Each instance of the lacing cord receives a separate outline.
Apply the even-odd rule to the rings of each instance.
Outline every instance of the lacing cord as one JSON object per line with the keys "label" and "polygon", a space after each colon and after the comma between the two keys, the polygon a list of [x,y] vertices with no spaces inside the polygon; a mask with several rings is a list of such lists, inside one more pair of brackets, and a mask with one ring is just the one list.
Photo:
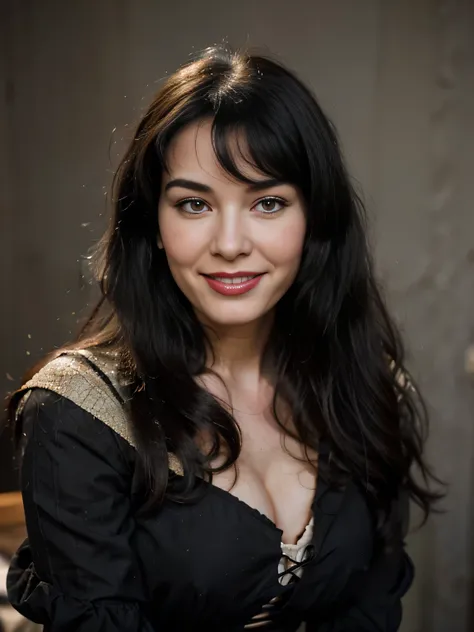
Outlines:
{"label": "lacing cord", "polygon": [[[296,561],[284,553],[281,559],[284,560],[285,570],[278,573],[277,577],[280,584],[287,586],[294,585],[300,580],[300,574],[302,570],[306,566],[314,559],[315,553],[315,548],[311,543],[305,547],[302,561]],[[273,598],[270,602],[262,606],[262,612],[252,617],[252,621],[243,627],[246,629],[255,629],[264,627],[267,629],[274,624],[278,614],[279,606],[281,606],[282,597],[278,596]],[[289,580],[285,581],[286,577]]]}

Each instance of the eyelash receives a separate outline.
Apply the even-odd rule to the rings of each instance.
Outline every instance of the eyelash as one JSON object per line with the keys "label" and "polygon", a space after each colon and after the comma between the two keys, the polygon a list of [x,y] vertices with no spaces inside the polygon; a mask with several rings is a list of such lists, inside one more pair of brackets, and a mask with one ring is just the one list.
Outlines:
{"label": "eyelash", "polygon": [[[289,205],[287,201],[282,198],[275,196],[266,196],[256,202],[252,208],[254,208],[260,204],[267,201],[274,201],[280,204],[282,207],[274,211],[256,211],[263,215],[275,215]],[[200,198],[187,198],[182,200],[174,206],[179,209],[185,213],[191,215],[201,215],[206,211],[189,211],[184,209],[185,205],[192,202],[201,202],[204,206],[209,207],[209,205]]]}

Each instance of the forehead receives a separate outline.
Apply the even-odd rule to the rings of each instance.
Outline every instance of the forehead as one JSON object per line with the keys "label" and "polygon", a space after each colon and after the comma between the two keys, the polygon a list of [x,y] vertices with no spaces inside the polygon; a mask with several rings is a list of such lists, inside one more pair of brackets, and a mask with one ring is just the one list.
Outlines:
{"label": "forehead", "polygon": [[[166,169],[164,175],[165,180],[185,174],[199,176],[201,180],[211,178],[228,182],[235,182],[234,178],[228,174],[219,162],[215,152],[212,140],[212,120],[206,119],[191,124],[179,131],[169,144],[166,154]],[[252,180],[262,179],[263,174],[250,164],[248,146],[244,134],[236,132],[229,137],[229,147],[238,170],[246,177]]]}

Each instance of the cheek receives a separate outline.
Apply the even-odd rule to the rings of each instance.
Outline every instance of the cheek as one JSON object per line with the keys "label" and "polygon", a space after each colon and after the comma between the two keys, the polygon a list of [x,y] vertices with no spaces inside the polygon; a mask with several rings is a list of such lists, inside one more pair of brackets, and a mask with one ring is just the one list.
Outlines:
{"label": "cheek", "polygon": [[201,246],[197,231],[192,230],[191,222],[185,222],[179,221],[179,218],[173,218],[165,211],[159,217],[160,238],[171,267],[186,267],[192,265],[196,260],[201,250]]}
{"label": "cheek", "polygon": [[305,232],[305,221],[299,221],[297,222],[292,222],[285,226],[284,230],[280,230],[272,235],[272,238],[268,240],[267,244],[268,248],[267,252],[274,265],[285,269],[291,271],[298,269],[301,258],[303,248]]}

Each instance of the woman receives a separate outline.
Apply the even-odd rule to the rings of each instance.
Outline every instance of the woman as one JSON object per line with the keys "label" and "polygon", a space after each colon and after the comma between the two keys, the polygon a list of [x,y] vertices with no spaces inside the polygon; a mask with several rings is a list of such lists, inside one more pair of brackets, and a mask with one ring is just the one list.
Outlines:
{"label": "woman", "polygon": [[101,247],[98,271],[103,297],[76,343],[48,361],[12,399],[10,410],[17,419],[17,437],[25,436],[21,478],[29,536],[9,571],[9,596],[17,609],[52,632],[233,631],[251,629],[294,631],[306,620],[308,632],[386,632],[398,629],[401,617],[400,599],[412,583],[413,569],[403,545],[410,497],[428,513],[435,496],[414,480],[412,466],[429,476],[422,459],[423,406],[404,376],[402,347],[374,280],[359,200],[349,184],[334,130],[308,89],[291,73],[268,59],[213,48],[175,72],[165,83],[142,120],[115,178],[115,218]]}

